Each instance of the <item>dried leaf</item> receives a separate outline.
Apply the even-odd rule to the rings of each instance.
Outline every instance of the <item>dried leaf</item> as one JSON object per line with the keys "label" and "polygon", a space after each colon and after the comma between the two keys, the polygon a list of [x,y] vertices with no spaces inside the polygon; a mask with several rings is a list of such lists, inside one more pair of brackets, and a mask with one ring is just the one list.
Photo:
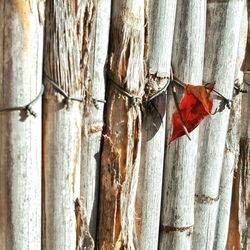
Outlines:
{"label": "dried leaf", "polygon": [[[193,131],[200,123],[206,116],[211,115],[212,106],[213,104],[211,99],[210,94],[213,89],[214,85],[205,86],[201,86],[187,85],[185,89],[184,96],[181,101],[180,106],[180,110],[185,126],[189,132]],[[173,126],[173,132],[169,143],[173,142],[177,138],[185,134],[180,118],[176,110],[173,115],[173,120],[172,118]]]}

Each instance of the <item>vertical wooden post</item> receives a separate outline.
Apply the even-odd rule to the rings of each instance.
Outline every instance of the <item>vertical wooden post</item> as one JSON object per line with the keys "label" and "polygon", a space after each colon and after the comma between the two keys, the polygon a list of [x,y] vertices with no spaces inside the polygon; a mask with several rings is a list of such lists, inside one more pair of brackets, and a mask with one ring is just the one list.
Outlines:
{"label": "vertical wooden post", "polygon": [[[137,216],[141,217],[140,224],[140,249],[149,250],[158,249],[159,219],[160,221],[161,192],[162,188],[163,166],[165,143],[166,118],[165,113],[162,119],[162,123],[156,134],[154,131],[154,120],[152,115],[157,115],[145,112],[143,120],[142,135],[143,141],[142,156],[140,170],[140,185],[138,189],[137,196],[139,200],[141,212],[137,211]],[[148,50],[148,58],[146,58],[147,69],[145,77],[148,88],[153,89],[155,93],[167,84],[171,65],[171,57],[176,7],[176,1],[166,0],[154,1],[150,0],[148,3],[148,15],[146,20],[148,37],[145,46]],[[159,109],[166,109],[165,100],[159,100]],[[153,112],[158,112],[154,110]]]}
{"label": "vertical wooden post", "polygon": [[[4,250],[15,249],[41,249],[41,96],[32,108],[37,114],[37,116],[27,115],[26,111],[6,111],[0,113],[0,139],[1,143],[0,150],[0,249]],[[0,108],[26,105],[36,97],[41,90],[42,58],[43,38],[43,2],[35,0],[31,1],[18,0],[4,1],[0,1],[0,13],[1,17],[0,30]]]}
{"label": "vertical wooden post", "polygon": [[[197,166],[196,185],[195,220],[193,243],[193,250],[212,249],[213,247],[217,211],[219,196],[219,187],[223,160],[223,156],[227,130],[229,117],[229,110],[225,109],[222,113],[212,116],[201,125],[199,140],[199,150]],[[243,9],[244,1],[222,1],[216,2],[208,0],[205,55],[204,73],[203,77],[205,82],[217,82],[215,88],[225,96],[231,98],[233,92],[235,65],[236,61],[239,36],[240,23]]]}
{"label": "vertical wooden post", "polygon": [[[81,194],[82,204],[86,210],[87,222],[89,226],[89,230],[93,238],[95,238],[96,231],[98,198],[99,182],[99,172],[101,153],[100,155],[101,145],[101,139],[103,127],[103,117],[104,103],[97,102],[98,108],[91,106],[90,110],[86,111],[83,120],[82,144],[81,161]],[[101,100],[105,100],[105,71],[104,71],[107,55],[109,36],[109,29],[111,6],[111,0],[103,0],[98,2],[96,13],[96,22],[93,37],[94,35],[90,56],[90,70],[89,75],[90,83],[89,89],[94,97]]]}
{"label": "vertical wooden post", "polygon": [[[235,177],[233,181],[232,200],[231,204],[230,219],[227,246],[228,249],[248,249],[249,245],[249,224],[247,225],[249,222],[249,193],[250,189],[249,182],[250,156],[250,99],[250,91],[242,97],[241,124],[241,131],[239,159],[237,169],[235,172]],[[250,27],[249,23],[250,19],[250,16],[248,15],[248,27],[247,44],[245,53],[245,57],[242,69],[244,73],[244,82],[249,83],[250,81]],[[248,5],[248,14],[250,9],[249,2]],[[247,84],[245,84],[246,89],[249,89]]]}
{"label": "vertical wooden post", "polygon": [[64,98],[53,84],[61,88],[67,95],[80,98],[84,97],[86,102],[92,100],[92,96],[85,88],[88,70],[88,61],[91,42],[90,36],[92,27],[95,6],[93,0],[79,1],[74,1],[66,0],[62,1],[52,0],[48,0],[46,7],[45,41],[44,56],[44,78],[46,85],[43,110],[43,145],[44,199],[43,224],[44,222],[43,248],[48,250],[53,249],[81,249],[84,247],[93,248],[93,243],[90,238],[86,247],[85,236],[89,237],[85,223],[86,219],[80,199],[80,170],[81,148],[82,108],[83,104],[76,100]]}
{"label": "vertical wooden post", "polygon": [[[144,0],[132,1],[134,0],[122,0],[118,1],[113,1],[112,10],[109,62],[108,70],[110,79],[110,88],[107,101],[106,124],[106,132],[104,136],[104,141],[101,166],[101,176],[99,221],[98,244],[99,249],[137,249],[137,239],[135,229],[135,202],[141,151],[141,113],[139,103],[144,89],[143,64],[144,38]],[[111,80],[115,82],[123,89],[132,95],[138,96],[138,100],[126,97]]]}
{"label": "vertical wooden post", "polygon": [[[198,142],[198,128],[191,133],[192,141],[190,141],[185,137],[178,139],[167,147],[165,162],[164,180],[161,219],[160,249],[191,249],[191,244],[194,219],[194,202],[195,184],[194,179],[196,171],[197,152]],[[187,1],[183,0],[178,0],[175,27],[172,61],[173,70],[176,77],[182,81],[196,85],[202,84],[204,51],[205,43],[206,9],[206,1],[196,0]],[[172,125],[172,114],[176,108],[171,91],[168,96],[167,109],[167,138],[168,142],[171,135]],[[176,87],[180,93],[183,93],[183,89]],[[179,99],[183,96],[179,93]]]}
{"label": "vertical wooden post", "polygon": [[[231,203],[232,189],[234,170],[237,169],[237,165],[239,157],[240,128],[241,118],[242,95],[241,93],[234,97],[231,113],[230,111],[230,116],[228,129],[225,148],[224,153],[222,172],[220,183],[220,196],[216,227],[214,246],[214,249],[226,249],[226,245],[228,236],[229,220]],[[243,1],[245,2],[244,11],[241,22],[240,36],[238,48],[238,53],[236,62],[235,75],[235,79],[239,79],[240,88],[243,84],[242,82],[243,80],[242,73],[240,70],[245,54],[247,35],[248,22],[247,17],[247,1]]]}

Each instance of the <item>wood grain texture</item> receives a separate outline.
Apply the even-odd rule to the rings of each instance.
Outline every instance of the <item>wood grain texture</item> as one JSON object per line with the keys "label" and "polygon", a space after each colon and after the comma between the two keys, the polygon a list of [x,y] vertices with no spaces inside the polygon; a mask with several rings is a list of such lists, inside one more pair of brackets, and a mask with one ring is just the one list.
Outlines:
{"label": "wood grain texture", "polygon": [[[43,235],[43,249],[80,249],[84,246],[84,238],[88,229],[82,226],[86,223],[86,214],[84,214],[84,208],[74,203],[82,204],[80,201],[80,173],[81,151],[81,138],[82,124],[83,104],[76,101],[71,101],[67,104],[64,99],[45,78],[46,85],[43,108],[43,169],[44,195],[43,200],[44,204],[43,219],[44,226]],[[95,10],[95,2],[91,0],[87,1],[71,1],[67,0],[59,1],[49,0],[46,5],[45,45],[44,50],[44,73],[51,78],[70,96],[84,97],[84,104],[86,108],[89,104],[88,79],[87,79],[89,55],[91,43],[91,33]],[[91,244],[88,249],[92,249],[92,241]]]}
{"label": "wood grain texture", "polygon": [[[104,125],[103,117],[104,103],[97,103],[99,107],[97,110],[94,106],[91,106],[89,111],[85,113],[83,120],[82,142],[81,163],[81,198],[87,214],[87,222],[90,228],[91,235],[95,238],[96,231],[99,182],[100,155],[103,125]],[[105,100],[105,67],[107,56],[108,45],[111,7],[111,1],[109,0],[98,1],[96,12],[97,17],[94,32],[94,36],[90,56],[90,64],[89,77],[91,81],[91,91],[93,94],[94,98]]]}
{"label": "wood grain texture", "polygon": [[[140,169],[140,182],[137,193],[138,203],[137,216],[140,217],[139,223],[140,241],[140,249],[149,250],[158,249],[158,242],[161,200],[161,196],[163,172],[163,165],[165,145],[166,117],[164,112],[159,130],[155,133],[154,116],[145,111],[143,119],[142,134],[142,155]],[[149,0],[147,6],[148,18],[146,21],[147,24],[148,44],[146,44],[148,52],[148,57],[145,63],[147,67],[145,78],[149,88],[155,93],[165,85],[168,80],[170,68],[173,35],[176,7],[176,1],[171,1],[165,0],[155,1]],[[160,99],[159,100],[160,109],[166,109],[166,102]],[[151,138],[151,133],[154,136]],[[166,99],[166,96],[162,98]],[[152,112],[158,112],[154,110]]]}
{"label": "wood grain texture", "polygon": [[[199,144],[199,150],[197,166],[196,185],[195,222],[193,242],[193,249],[201,250],[206,249],[212,249],[214,240],[216,218],[218,205],[220,180],[223,162],[223,156],[227,130],[229,117],[229,110],[224,110],[223,112],[213,116],[206,120],[200,127]],[[243,1],[222,1],[216,2],[212,1],[208,1],[206,38],[204,73],[203,77],[205,82],[212,82],[216,80],[216,88],[227,97],[231,98],[233,90],[235,66],[236,62],[239,36],[240,23],[244,4]]]}
{"label": "wood grain texture", "polygon": [[[33,108],[37,115],[37,117],[30,116],[26,117],[25,111],[8,111],[0,113],[0,132],[1,136],[0,157],[0,249],[6,250],[13,249],[40,249],[41,245],[41,97]],[[39,15],[43,16],[43,12],[39,12],[38,6],[42,7],[41,1],[12,1],[0,1],[0,13],[1,17],[0,30],[0,108],[7,107],[26,105],[37,96],[41,89],[43,34],[43,24],[39,19]]]}
{"label": "wood grain texture", "polygon": [[[194,179],[196,171],[198,140],[198,127],[190,134],[193,141],[190,141],[184,136],[178,139],[166,147],[164,179],[162,204],[161,213],[161,223],[160,242],[159,249],[191,249],[192,233],[194,221],[194,205],[195,183]],[[173,69],[175,76],[186,83],[190,83],[194,85],[198,85],[202,83],[205,40],[206,10],[206,1],[194,0],[189,1],[181,0],[177,0],[177,7],[173,47],[172,62]],[[172,127],[172,115],[176,108],[174,102],[173,97],[171,92],[169,92],[167,106],[167,144],[171,135]],[[178,95],[180,101],[182,97],[183,89],[178,87]]]}
{"label": "wood grain texture", "polygon": [[[234,247],[235,249],[240,248],[245,249],[249,248],[249,206],[250,208],[249,199],[249,192],[250,188],[249,181],[250,148],[250,124],[250,93],[249,92],[242,97],[241,114],[241,131],[240,148],[240,152],[237,171],[235,174],[236,178],[234,178],[232,200],[233,200],[230,213],[230,220],[228,238],[227,242],[227,246],[229,249]],[[244,81],[249,83],[250,79],[250,65],[249,42],[249,21],[248,23],[248,43],[246,49],[245,57],[243,66],[244,76]],[[248,11],[250,8],[250,6],[248,6]],[[248,22],[250,17],[248,15]]]}
{"label": "wood grain texture", "polygon": [[[98,243],[98,249],[137,249],[137,238],[135,234],[135,204],[141,149],[141,112],[138,105],[133,106],[112,84],[108,94],[107,111],[105,115],[106,129],[102,154],[101,171],[99,222]],[[142,95],[144,87],[143,70],[144,32],[144,1],[121,0],[112,2],[112,10],[111,29],[109,57],[109,64],[108,69],[110,78],[116,82],[128,92],[138,96]]]}
{"label": "wood grain texture", "polygon": [[[151,10],[150,9],[151,15],[151,20],[154,20],[152,27],[150,39],[150,44],[152,44],[152,48],[149,51],[149,73],[153,75],[155,74],[160,77],[164,77],[169,74],[169,71],[171,64],[170,60],[172,51],[168,48],[172,48],[173,39],[172,39],[174,31],[173,27],[174,17],[175,19],[176,0],[173,1],[169,0],[163,1],[156,1],[150,6]],[[162,51],[164,51],[164,56],[162,55]],[[163,28],[163,24],[166,26]]]}
{"label": "wood grain texture", "polygon": [[[214,244],[213,249],[225,249],[227,243],[229,223],[230,212],[234,171],[237,167],[239,155],[240,131],[242,98],[242,94],[238,94],[240,95],[235,96],[230,116],[228,129],[225,147],[223,163],[222,172],[220,183],[220,196],[219,207],[218,211]],[[238,78],[240,86],[243,87],[243,74],[240,70],[242,63],[244,59],[247,37],[248,22],[247,17],[247,1],[244,1],[245,3],[243,14],[241,22],[240,35],[235,71],[235,79]]]}

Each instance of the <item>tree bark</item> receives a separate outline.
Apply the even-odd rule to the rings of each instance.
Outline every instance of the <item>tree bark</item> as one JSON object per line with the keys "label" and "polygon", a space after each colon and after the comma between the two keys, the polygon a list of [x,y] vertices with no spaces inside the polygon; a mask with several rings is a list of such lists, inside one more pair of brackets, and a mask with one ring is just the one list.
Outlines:
{"label": "tree bark", "polygon": [[[218,213],[217,218],[215,238],[214,245],[213,249],[226,249],[226,245],[228,236],[229,222],[231,201],[234,170],[237,169],[237,166],[239,155],[240,129],[242,96],[243,95],[239,94],[233,98],[233,103],[232,110],[231,110],[224,154],[223,164],[220,185],[220,197]],[[235,79],[239,79],[239,85],[242,89],[243,74],[240,70],[242,63],[244,59],[247,36],[247,30],[248,26],[247,17],[247,1],[244,1],[245,3],[241,24],[238,49],[238,54],[236,62]]]}
{"label": "tree bark", "polygon": [[[41,131],[41,96],[32,107],[37,116],[28,115],[28,110],[17,111],[5,111],[0,113],[0,119],[1,123],[0,130],[1,137],[0,160],[0,248],[4,250],[15,249],[39,249],[41,245]],[[0,1],[0,14],[2,19],[0,26],[0,62],[1,66],[0,71],[0,108],[26,105],[36,98],[41,90],[42,76],[43,20],[44,14],[43,1],[19,1],[15,0],[7,1]]]}
{"label": "tree bark", "polygon": [[[153,125],[158,122],[154,120],[156,114],[151,114],[146,111],[143,118],[142,135],[142,143],[143,143],[141,164],[140,169],[140,184],[138,188],[137,195],[140,205],[140,212],[137,211],[137,216],[141,217],[140,226],[140,249],[149,250],[158,249],[158,243],[161,197],[163,170],[163,165],[165,144],[166,116],[163,110],[162,122],[158,121],[159,124]],[[147,31],[145,32],[148,36],[145,46],[147,50],[148,58],[146,58],[147,69],[145,79],[146,77],[147,87],[155,93],[165,86],[168,82],[169,76],[173,36],[176,7],[176,1],[161,0],[159,1],[148,1],[148,17],[145,22],[147,25]],[[166,106],[165,100],[166,94],[156,98],[156,102],[157,108],[165,110]],[[155,130],[157,125],[160,126],[157,132]],[[152,112],[158,112],[154,110]]]}
{"label": "tree bark", "polygon": [[[164,180],[161,219],[160,249],[191,249],[191,244],[194,219],[194,199],[195,187],[194,178],[196,171],[197,152],[198,140],[198,131],[197,129],[191,133],[192,140],[191,142],[185,137],[180,138],[171,144],[167,146],[165,162]],[[205,41],[206,1],[194,0],[190,1],[178,0],[175,27],[172,61],[173,70],[176,77],[182,81],[196,85],[202,84],[203,64]],[[172,125],[172,114],[176,108],[174,103],[173,96],[169,92],[167,106],[167,137],[169,141],[171,135]],[[181,100],[181,88],[178,88],[179,96]]]}
{"label": "tree bark", "polygon": [[[99,249],[137,249],[137,241],[135,229],[135,202],[141,151],[141,113],[139,105],[133,102],[131,98],[125,97],[109,80],[110,86],[107,103],[106,122],[106,129],[102,154],[101,171],[99,223],[98,244]],[[143,68],[144,32],[144,1],[120,0],[122,1],[113,1],[112,10],[112,14],[109,59],[109,77],[125,90],[133,95],[141,97],[144,89]]]}
{"label": "tree bark", "polygon": [[[195,221],[193,243],[193,249],[212,249],[214,240],[216,219],[219,196],[219,188],[221,173],[223,162],[223,156],[229,117],[229,110],[226,109],[221,113],[214,115],[208,119],[201,125],[199,139],[199,150],[197,167],[196,186]],[[236,61],[239,36],[240,20],[239,16],[243,15],[243,1],[223,1],[215,2],[211,0],[208,3],[207,17],[206,38],[205,56],[204,73],[203,77],[205,82],[212,82],[216,80],[216,89],[222,93],[226,97],[231,98],[233,90],[235,65]]]}
{"label": "tree bark", "polygon": [[46,89],[44,98],[43,115],[43,152],[44,202],[43,221],[44,225],[43,246],[44,249],[81,249],[85,247],[88,249],[93,249],[93,242],[90,237],[86,223],[86,215],[80,197],[80,170],[81,148],[81,132],[83,105],[81,102],[65,98],[56,90],[51,81],[65,91],[67,95],[80,98],[84,98],[85,108],[90,102],[92,95],[87,91],[88,85],[87,73],[88,71],[88,61],[91,42],[91,32],[95,8],[94,1],[72,1],[66,0],[62,1],[48,0],[46,7],[46,14],[44,60],[44,66]]}
{"label": "tree bark", "polygon": [[[85,207],[87,218],[87,223],[89,226],[89,231],[94,239],[96,234],[97,213],[99,182],[99,175],[101,143],[101,139],[103,127],[103,117],[104,103],[97,102],[98,107],[91,106],[89,110],[85,111],[85,114],[83,120],[82,143],[81,162],[81,195],[83,206]],[[105,100],[105,79],[104,70],[106,62],[109,37],[109,29],[111,5],[111,0],[103,0],[98,2],[96,13],[96,21],[94,31],[94,36],[90,56],[90,65],[89,76],[90,84],[89,89],[93,94],[94,98],[101,100]]]}

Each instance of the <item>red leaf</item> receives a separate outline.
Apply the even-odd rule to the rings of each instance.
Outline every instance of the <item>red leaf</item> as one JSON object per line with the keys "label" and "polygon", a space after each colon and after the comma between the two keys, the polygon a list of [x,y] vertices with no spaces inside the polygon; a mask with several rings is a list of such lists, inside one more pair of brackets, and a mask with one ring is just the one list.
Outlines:
{"label": "red leaf", "polygon": [[[181,101],[180,106],[179,104],[181,114],[185,125],[188,131],[189,132],[193,131],[201,122],[205,117],[211,114],[212,106],[212,101],[210,98],[210,94],[213,89],[214,85],[206,86],[201,86],[187,85],[185,89],[184,96]],[[183,129],[179,115],[177,111],[175,111],[172,118],[173,126],[173,132],[169,143],[173,142],[177,138],[184,135],[185,133]]]}

